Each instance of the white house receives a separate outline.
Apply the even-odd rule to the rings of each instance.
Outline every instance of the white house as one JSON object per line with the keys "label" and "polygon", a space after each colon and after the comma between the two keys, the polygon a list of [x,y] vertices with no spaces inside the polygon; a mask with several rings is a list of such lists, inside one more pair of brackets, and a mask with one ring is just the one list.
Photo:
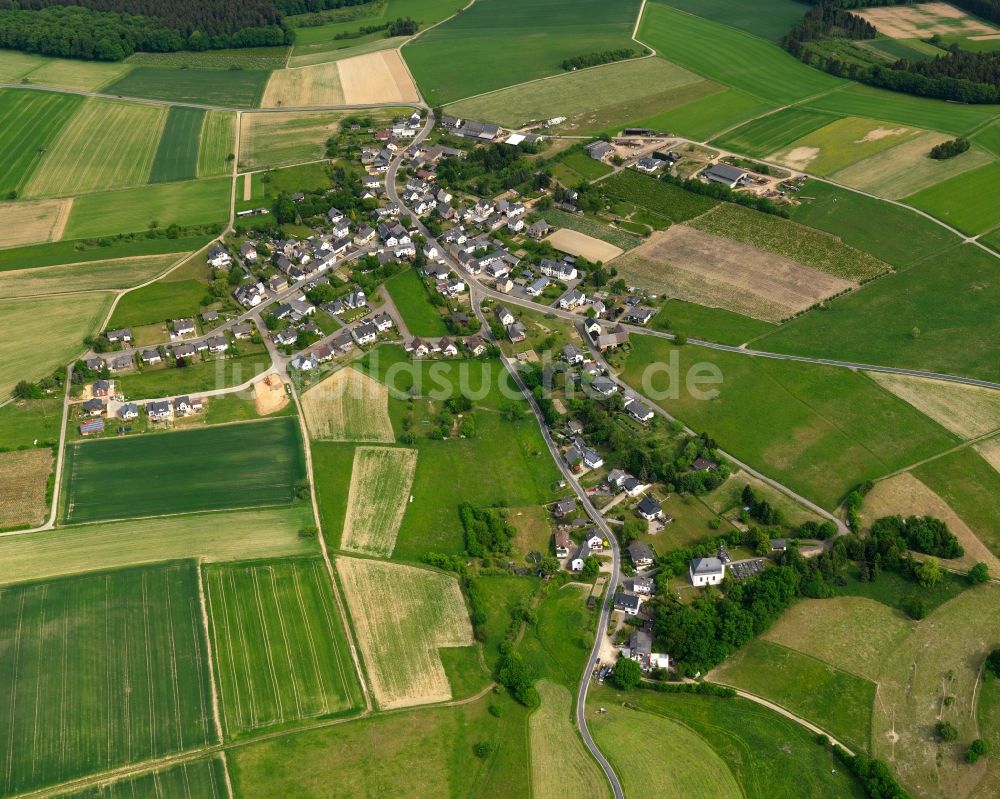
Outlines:
{"label": "white house", "polygon": [[584,569],[586,559],[592,554],[589,548],[584,542],[577,550],[571,562],[571,570],[578,573]]}
{"label": "white house", "polygon": [[689,568],[689,574],[692,584],[696,586],[716,585],[722,582],[725,572],[725,566],[719,558],[713,557],[697,558],[691,560]]}
{"label": "white house", "polygon": [[642,598],[638,596],[629,594],[619,593],[614,596],[614,609],[625,613],[632,616],[638,615],[642,602]]}

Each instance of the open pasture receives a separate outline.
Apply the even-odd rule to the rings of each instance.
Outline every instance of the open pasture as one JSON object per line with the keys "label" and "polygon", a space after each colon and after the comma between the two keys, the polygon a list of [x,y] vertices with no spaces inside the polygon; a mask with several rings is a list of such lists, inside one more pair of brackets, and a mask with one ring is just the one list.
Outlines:
{"label": "open pasture", "polygon": [[428,104],[436,106],[481,93],[560,73],[562,60],[589,53],[620,48],[640,49],[630,37],[640,6],[640,0],[622,0],[613,4],[595,0],[478,0],[472,6],[421,36],[401,50]]}
{"label": "open pasture", "polygon": [[949,135],[932,132],[926,132],[879,153],[861,160],[836,172],[833,176],[837,182],[868,192],[892,199],[898,199],[992,162],[996,159],[985,150],[975,147],[960,155],[943,161],[930,158],[929,153],[932,147],[953,138]]}
{"label": "open pasture", "polygon": [[54,241],[62,237],[68,222],[74,199],[55,199],[23,202],[0,202],[0,221],[5,231],[4,245],[10,247]]}
{"label": "open pasture", "polygon": [[194,563],[186,562],[145,569],[129,569],[0,588],[0,672],[6,676],[0,688],[0,707],[6,720],[5,751],[0,776],[3,793],[15,793],[214,742],[209,675]]}
{"label": "open pasture", "polygon": [[942,498],[909,472],[903,472],[887,479],[878,481],[873,489],[865,497],[863,515],[867,523],[888,516],[930,516],[944,521],[964,549],[964,556],[943,561],[948,567],[967,570],[979,562],[985,562],[994,576],[1000,576],[1000,560],[983,544],[969,527]]}
{"label": "open pasture", "polygon": [[528,730],[531,750],[532,796],[538,799],[560,799],[568,795],[599,799],[610,795],[608,781],[594,760],[584,747],[572,722],[573,697],[565,687],[542,679],[536,686],[542,703],[529,717]]}
{"label": "open pasture", "polygon": [[520,86],[503,89],[448,105],[448,113],[467,118],[488,120],[505,126],[518,127],[532,120],[544,120],[559,116],[568,117],[556,130],[578,133],[603,130],[612,126],[651,115],[719,90],[719,86],[661,58],[648,58],[609,64],[598,69],[574,72]]}
{"label": "open pasture", "polygon": [[681,332],[693,337],[702,338],[726,344],[740,345],[775,328],[774,325],[720,308],[710,307],[671,298],[661,308],[650,324],[654,329]]}
{"label": "open pasture", "polygon": [[442,572],[380,561],[341,557],[336,563],[373,693],[381,710],[444,701],[451,699],[451,689],[438,653],[438,648],[473,646],[472,628],[457,579]]}
{"label": "open pasture", "polygon": [[[816,744],[814,735],[793,721],[748,700],[643,691],[619,694],[605,686],[597,689],[588,705],[588,724],[604,752],[616,752],[615,733],[620,732],[626,742],[635,741],[635,746],[621,747],[620,766],[617,771],[626,781],[630,763],[638,761],[658,785],[664,779],[684,781],[676,796],[741,796],[774,799],[862,799],[867,795],[860,785],[830,753]],[[734,794],[722,768],[726,768],[742,790]],[[612,722],[611,734],[606,739],[600,728],[604,719]],[[644,735],[648,723],[654,724],[660,734]],[[664,769],[660,763],[679,761],[677,767]],[[598,715],[592,711],[602,705],[609,712]],[[639,783],[640,796],[649,781]]]}
{"label": "open pasture", "polygon": [[207,114],[204,109],[176,106],[172,106],[169,110],[150,173],[150,182],[158,183],[197,178],[202,129]]}
{"label": "open pasture", "polygon": [[[839,368],[750,358],[736,354],[674,346],[666,341],[645,336],[632,336],[632,349],[626,361],[623,379],[652,398],[695,430],[705,431],[736,457],[762,470],[823,507],[834,508],[851,488],[866,479],[873,479],[954,446],[956,439],[906,403],[884,391],[865,376]],[[718,392],[712,399],[672,384],[666,373],[645,374],[649,363],[669,364],[671,357],[679,359],[680,376],[693,364],[713,363],[721,373],[721,382],[701,388]],[[745,424],[748,417],[756,420],[754,425]]]}
{"label": "open pasture", "polygon": [[21,82],[77,91],[98,91],[129,72],[132,67],[120,62],[85,61],[78,59],[59,59],[53,58],[22,77]]}
{"label": "open pasture", "polygon": [[283,46],[211,49],[200,51],[185,50],[170,52],[137,52],[128,57],[125,63],[131,66],[167,67],[182,70],[196,69],[201,70],[212,69],[226,71],[280,69],[284,66],[288,56],[288,48]]}
{"label": "open pasture", "polygon": [[829,124],[835,117],[829,114],[796,107],[791,107],[749,122],[724,134],[717,139],[713,140],[713,144],[744,154],[765,157],[777,151],[784,146]]}
{"label": "open pasture", "polygon": [[592,262],[603,262],[612,260],[622,253],[621,249],[613,245],[590,236],[570,229],[559,229],[545,240],[557,250],[576,256],[581,256]]}
{"label": "open pasture", "polygon": [[449,331],[443,318],[431,303],[429,294],[418,271],[410,269],[389,279],[385,284],[385,289],[390,295],[410,333],[417,336],[439,337],[447,335]]}
{"label": "open pasture", "polygon": [[397,534],[405,511],[409,503],[418,454],[416,449],[365,446],[355,449],[349,495],[340,547],[345,550],[370,555],[389,557],[393,551]]}
{"label": "open pasture", "polygon": [[166,228],[172,225],[189,226],[224,222],[228,217],[231,183],[228,178],[222,177],[160,184],[86,195],[75,199],[64,234],[65,238],[83,238],[109,236],[119,233],[144,231],[154,227]]}
{"label": "open pasture", "polygon": [[21,51],[4,49],[0,54],[0,82],[13,83],[18,81],[33,70],[47,63],[48,59],[42,56]]}
{"label": "open pasture", "polygon": [[974,235],[1000,224],[1000,162],[995,162],[971,171],[961,174],[925,189],[906,198],[906,202],[929,213],[963,232]]}
{"label": "open pasture", "polygon": [[302,395],[303,410],[311,437],[318,439],[341,441],[362,441],[390,443],[395,440],[388,412],[388,390],[385,385],[351,367],[340,370],[311,388]]}
{"label": "open pasture", "polygon": [[244,117],[241,124],[240,169],[258,169],[321,159],[325,152],[325,143],[339,128],[339,123],[348,113],[341,111],[317,111],[313,112],[301,112],[249,114]]}
{"label": "open pasture", "polygon": [[1000,472],[1000,438],[995,437],[974,445],[976,450],[999,474]]}
{"label": "open pasture", "polygon": [[62,397],[37,400],[15,400],[0,408],[0,448],[9,449],[31,446],[52,446],[58,442],[62,413]]}
{"label": "open pasture", "polygon": [[997,259],[971,246],[959,246],[942,256],[927,259],[909,269],[871,282],[850,294],[832,301],[822,314],[806,314],[755,342],[755,349],[840,359],[863,363],[896,366],[977,377],[995,381],[1000,379],[1000,365],[994,356],[995,342],[1000,334],[1000,294],[987,288],[997,283]]}
{"label": "open pasture", "polygon": [[0,296],[12,298],[29,297],[87,291],[124,289],[152,279],[183,257],[183,252],[170,254],[89,262],[6,272],[0,272]]}
{"label": "open pasture", "polygon": [[228,158],[235,153],[235,114],[213,110],[206,112],[200,135],[198,155],[197,177],[209,177],[228,174],[232,171],[232,161]]}
{"label": "open pasture", "polygon": [[198,558],[205,562],[317,554],[318,548],[315,540],[298,535],[303,526],[312,523],[311,511],[301,506],[184,515],[62,527],[25,536],[0,537],[0,583],[45,579],[85,572],[188,558]]}
{"label": "open pasture", "polygon": [[955,246],[957,239],[940,225],[913,211],[821,181],[811,180],[805,183],[799,195],[801,202],[791,210],[793,220],[810,227],[831,233],[846,243],[900,269]]}
{"label": "open pasture", "polygon": [[204,577],[219,684],[223,727],[227,736],[298,720],[344,713],[361,703],[360,688],[334,598],[329,574],[321,558],[258,561],[205,567]]}
{"label": "open pasture", "polygon": [[976,438],[994,431],[1000,431],[1000,392],[983,387],[905,375],[871,372],[870,377],[890,392],[900,397],[962,439]]}
{"label": "open pasture", "polygon": [[853,749],[869,750],[872,710],[876,689],[873,682],[841,670],[789,648],[762,639],[754,639],[711,672],[710,679],[745,690],[768,699],[811,721]]}
{"label": "open pasture", "polygon": [[905,39],[912,38],[925,39],[935,35],[976,35],[1000,33],[996,28],[944,2],[929,2],[915,5],[862,8],[857,13],[878,29],[879,33],[894,39]]}
{"label": "open pasture", "polygon": [[190,103],[200,103],[235,108],[253,108],[258,106],[271,73],[267,70],[255,69],[224,70],[192,68],[185,69],[151,66],[137,66],[105,89],[106,93],[129,97],[145,98]]}
{"label": "open pasture", "polygon": [[1000,155],[1000,121],[996,121],[980,129],[971,137],[974,142],[984,148],[996,155]]}
{"label": "open pasture", "polygon": [[205,759],[184,762],[177,765],[120,779],[114,782],[103,782],[95,786],[68,793],[58,793],[58,799],[228,799],[226,771],[225,764],[221,758],[213,756]]}
{"label": "open pasture", "polygon": [[306,476],[296,418],[284,417],[253,423],[211,426],[159,435],[97,440],[74,445],[67,452],[67,495],[66,520],[76,522],[131,518],[215,509],[258,507],[291,503],[294,483]]}
{"label": "open pasture", "polygon": [[904,126],[892,126],[870,119],[847,117],[832,122],[803,136],[768,156],[772,160],[794,169],[821,175],[831,175],[851,164],[902,143],[918,135],[918,129]]}
{"label": "open pasture", "polygon": [[0,90],[0,196],[4,196],[13,191],[20,191],[53,140],[82,103],[82,98],[70,95],[30,91]]}
{"label": "open pasture", "polygon": [[[200,306],[201,300],[207,295],[207,285],[197,280],[167,280],[175,273],[171,273],[164,278],[127,293],[118,302],[109,322],[112,327],[141,327],[149,325],[163,325],[165,320],[193,315]],[[165,327],[154,336],[156,341],[166,340],[168,334]],[[144,343],[139,337],[140,346]]]}
{"label": "open pasture", "polygon": [[[844,81],[807,66],[772,43],[740,30],[673,9],[660,0],[652,0],[647,6],[636,37],[673,61],[709,79],[741,90],[773,103],[786,104],[845,85]],[[726,58],[719,57],[719,52],[725,52]]]}
{"label": "open pasture", "polygon": [[722,236],[797,262],[838,278],[853,282],[862,282],[890,271],[889,265],[866,253],[844,244],[834,236],[823,234],[777,216],[761,213],[735,204],[723,203],[708,213],[687,223],[691,227],[718,236]]}
{"label": "open pasture", "polygon": [[811,306],[820,300],[850,288],[853,283],[804,265],[784,256],[773,255],[748,245],[682,225],[676,225],[663,232],[655,232],[647,242],[613,262],[619,274],[631,285],[636,285],[655,293],[690,302],[719,307],[764,321],[777,322]]}
{"label": "open pasture", "polygon": [[345,103],[352,105],[393,102],[419,102],[420,95],[400,55],[400,50],[387,49],[341,60],[336,63],[340,77],[340,83]]}
{"label": "open pasture", "polygon": [[339,105],[346,104],[338,64],[334,62],[320,65],[273,71],[269,80],[261,102],[263,108],[276,108],[280,107],[299,108],[314,105]]}
{"label": "open pasture", "polygon": [[785,35],[794,23],[800,21],[803,15],[801,4],[793,0],[765,0],[749,5],[738,0],[668,0],[669,6],[712,21],[737,28],[765,39],[777,42]]}
{"label": "open pasture", "polygon": [[51,450],[43,448],[17,451],[0,452],[0,529],[22,526],[36,526],[42,524],[47,509],[46,487],[54,462]]}
{"label": "open pasture", "polygon": [[85,349],[83,340],[86,336],[97,332],[110,307],[113,295],[109,292],[90,292],[85,294],[21,299],[0,300],[0,396],[6,397],[21,379],[35,381],[62,367]]}
{"label": "open pasture", "polygon": [[[722,132],[738,126],[744,121],[773,109],[776,105],[746,92],[731,88],[723,88],[704,97],[686,102],[676,107],[639,119],[631,120],[632,125],[676,133],[698,141],[705,141]],[[709,80],[710,85],[719,86]]]}
{"label": "open pasture", "polygon": [[197,250],[209,242],[210,236],[183,236],[176,239],[169,239],[164,236],[128,236],[100,241],[89,239],[80,240],[64,239],[60,241],[0,249],[0,272],[13,271],[24,269],[155,255]]}
{"label": "open pasture", "polygon": [[87,98],[51,143],[25,187],[25,194],[32,197],[73,195],[147,183],[168,114],[166,107],[92,98]]}

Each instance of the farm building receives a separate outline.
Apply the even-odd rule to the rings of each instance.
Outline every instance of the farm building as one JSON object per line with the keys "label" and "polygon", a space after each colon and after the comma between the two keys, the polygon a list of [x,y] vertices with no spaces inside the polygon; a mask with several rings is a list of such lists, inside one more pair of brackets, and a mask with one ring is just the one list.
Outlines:
{"label": "farm building", "polygon": [[692,584],[696,586],[716,585],[722,582],[725,572],[725,566],[719,558],[713,557],[692,559],[689,568],[689,574]]}
{"label": "farm building", "polygon": [[595,160],[601,161],[616,151],[612,145],[603,141],[596,141],[589,145],[585,148],[588,155]]}
{"label": "farm building", "polygon": [[749,178],[749,174],[745,171],[723,163],[716,163],[705,170],[700,174],[708,181],[722,184],[732,188],[742,184]]}

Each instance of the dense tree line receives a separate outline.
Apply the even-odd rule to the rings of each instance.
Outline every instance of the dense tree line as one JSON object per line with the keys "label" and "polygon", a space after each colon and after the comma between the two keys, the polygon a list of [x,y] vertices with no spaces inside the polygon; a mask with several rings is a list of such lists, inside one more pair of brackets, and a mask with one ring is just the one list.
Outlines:
{"label": "dense tree line", "polygon": [[377,0],[273,0],[273,4],[280,13],[286,15],[292,15],[321,12],[328,10],[371,4]]}
{"label": "dense tree line", "polygon": [[621,48],[594,52],[565,59],[561,64],[561,68],[568,71],[631,59],[641,54],[632,48]]}
{"label": "dense tree line", "polygon": [[929,516],[912,516],[905,519],[899,516],[879,518],[871,525],[871,535],[883,550],[892,548],[898,551],[908,549],[927,554],[949,559],[961,557],[965,551],[943,521]]}
{"label": "dense tree line", "polygon": [[776,204],[768,198],[743,192],[737,192],[722,184],[713,182],[707,183],[697,179],[687,179],[664,173],[660,179],[666,182],[678,186],[694,193],[748,207],[761,212],[788,218],[789,212],[787,208]]}
{"label": "dense tree line", "polygon": [[508,521],[504,512],[496,508],[477,509],[468,503],[462,503],[459,507],[459,514],[464,530],[465,550],[472,557],[484,557],[490,553],[509,553],[516,531]]}
{"label": "dense tree line", "polygon": [[783,45],[791,51],[794,44],[830,38],[865,39],[874,39],[878,34],[877,29],[864,18],[845,10],[836,3],[821,2],[812,6],[806,13],[802,20],[794,24],[783,40]]}
{"label": "dense tree line", "polygon": [[832,749],[839,759],[848,766],[861,782],[866,792],[871,799],[910,799],[910,794],[897,783],[889,767],[883,761],[870,757],[862,752],[855,755],[850,755],[838,746]]}
{"label": "dense tree line", "polygon": [[939,144],[932,147],[929,154],[932,159],[941,160],[945,160],[956,156],[967,151],[970,147],[970,141],[962,136]]}

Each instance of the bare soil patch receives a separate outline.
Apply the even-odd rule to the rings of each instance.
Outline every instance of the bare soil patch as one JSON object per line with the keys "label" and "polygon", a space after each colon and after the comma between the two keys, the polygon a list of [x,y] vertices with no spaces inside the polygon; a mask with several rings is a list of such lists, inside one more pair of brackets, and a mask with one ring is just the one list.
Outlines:
{"label": "bare soil patch", "polygon": [[876,483],[874,489],[865,497],[864,516],[868,523],[882,517],[896,515],[907,517],[913,515],[934,517],[944,521],[966,551],[961,558],[944,561],[947,565],[967,569],[979,562],[986,562],[993,576],[1000,577],[1000,562],[978,538],[971,529],[940,496],[908,471]]}
{"label": "bare soil patch", "polygon": [[[805,171],[811,162],[817,158],[820,154],[820,147],[799,146],[780,156],[780,161],[787,166],[796,170]],[[776,158],[777,154],[772,154],[771,158]]]}
{"label": "bare soil patch", "polygon": [[43,523],[47,507],[46,498],[47,481],[53,465],[53,455],[50,449],[33,449],[0,453],[0,529],[21,526],[36,526]]}
{"label": "bare soil patch", "polygon": [[243,202],[249,202],[252,198],[252,173],[246,173],[243,177]]}
{"label": "bare soil patch", "polygon": [[573,230],[563,228],[558,230],[546,239],[556,250],[576,256],[581,256],[592,262],[601,261],[606,262],[622,254],[623,250],[611,244]]}
{"label": "bare soil patch", "polygon": [[391,556],[402,519],[409,500],[417,462],[418,450],[386,447],[358,447],[355,451],[347,506],[341,543],[342,549],[360,553],[387,557]]}
{"label": "bare soil patch", "polygon": [[339,441],[360,441],[382,443],[393,443],[395,438],[388,412],[388,388],[378,381],[350,367],[340,370],[302,394],[302,405],[308,427],[312,438]]}
{"label": "bare soil patch", "polygon": [[345,104],[345,96],[337,63],[328,63],[314,66],[275,71],[268,82],[262,102],[262,107],[267,108],[283,107],[292,108],[315,106],[340,105]]}
{"label": "bare soil patch", "polygon": [[73,203],[72,198],[34,201],[4,202],[0,203],[0,227],[5,231],[1,247],[6,248],[58,240],[63,234]]}
{"label": "bare soil patch", "polygon": [[358,104],[394,102],[419,102],[419,94],[397,49],[374,52],[341,60],[332,65],[338,68],[340,84],[343,88],[344,102],[351,105]]}
{"label": "bare soil patch", "polygon": [[615,265],[619,273],[627,282],[657,293],[705,305],[724,308],[760,319],[777,322],[811,306],[820,300],[850,288],[854,284],[784,257],[762,251],[748,245],[681,225],[676,225],[663,232],[654,233],[646,243],[617,259]]}
{"label": "bare soil patch", "polygon": [[439,648],[474,646],[470,621],[457,579],[450,575],[421,568],[377,560],[341,557],[336,562],[373,693],[380,708],[387,709],[445,701],[451,698],[451,689],[438,653]]}
{"label": "bare soil patch", "polygon": [[882,386],[963,439],[972,439],[1000,429],[1000,392],[983,387],[959,384],[926,378],[872,372],[868,375]]}
{"label": "bare soil patch", "polygon": [[277,412],[286,406],[289,401],[284,384],[276,375],[268,375],[253,385],[253,392],[256,410],[262,416]]}
{"label": "bare soil patch", "polygon": [[949,35],[994,34],[997,30],[986,23],[976,19],[945,3],[931,2],[917,5],[859,9],[853,12],[864,18],[877,28],[879,32],[891,38],[926,38],[934,34]]}

